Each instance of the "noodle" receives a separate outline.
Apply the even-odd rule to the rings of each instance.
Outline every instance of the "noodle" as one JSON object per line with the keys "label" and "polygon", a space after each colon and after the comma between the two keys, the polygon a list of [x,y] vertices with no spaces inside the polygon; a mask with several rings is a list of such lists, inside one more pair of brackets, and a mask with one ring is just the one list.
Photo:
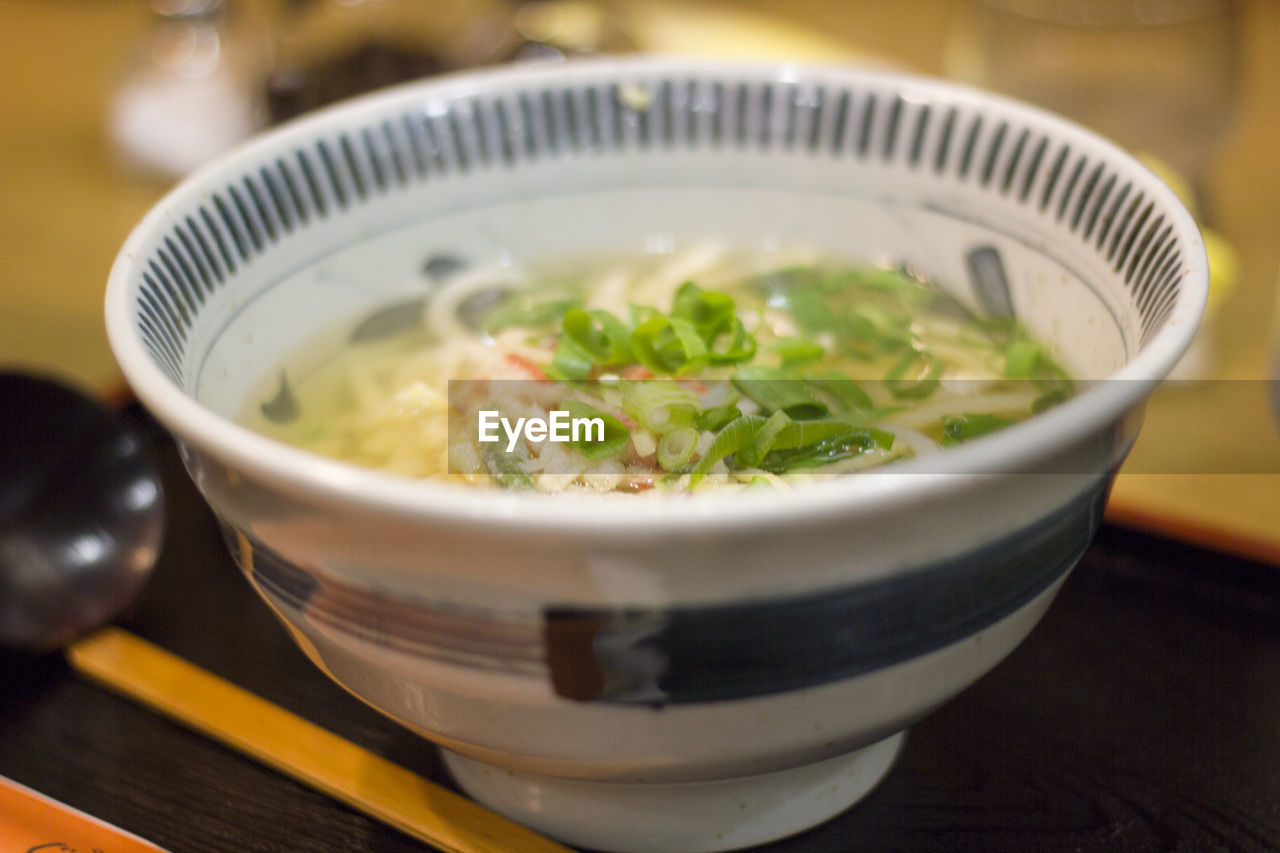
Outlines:
{"label": "noodle", "polygon": [[[802,254],[765,263],[705,245],[681,254],[626,263],[562,265],[527,274],[507,269],[463,269],[429,296],[420,327],[373,340],[353,340],[319,369],[293,383],[302,416],[285,424],[269,420],[264,407],[248,404],[242,420],[272,437],[327,456],[397,474],[546,492],[585,491],[664,494],[727,488],[787,488],[818,476],[848,474],[905,459],[937,454],[950,444],[979,439],[1068,397],[1073,385],[1046,348],[1010,319],[973,317],[953,299],[902,270],[817,264]],[[584,426],[585,439],[569,433]]]}

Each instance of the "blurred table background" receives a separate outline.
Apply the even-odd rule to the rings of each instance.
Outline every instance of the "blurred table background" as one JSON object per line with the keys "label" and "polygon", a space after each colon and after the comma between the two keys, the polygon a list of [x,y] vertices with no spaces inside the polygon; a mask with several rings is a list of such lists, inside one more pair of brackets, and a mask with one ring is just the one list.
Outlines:
{"label": "blurred table background", "polygon": [[[0,367],[28,369],[61,377],[104,394],[118,393],[121,380],[108,347],[101,315],[102,294],[110,264],[129,230],[163,193],[167,181],[144,178],[123,167],[108,134],[108,108],[151,24],[143,0],[5,0],[0,6],[0,272]],[[1280,563],[1280,434],[1269,416],[1264,379],[1275,321],[1280,244],[1280,5],[1270,0],[1239,0],[1238,106],[1203,179],[1215,227],[1234,249],[1239,263],[1234,286],[1214,313],[1211,355],[1203,381],[1163,389],[1151,404],[1142,437],[1114,491],[1109,511],[1111,520]],[[666,52],[883,63],[928,74],[945,74],[954,64],[954,34],[970,12],[967,0],[896,0],[892,3],[847,3],[836,0],[739,0],[712,4],[613,0],[612,9],[630,26],[636,48]]]}

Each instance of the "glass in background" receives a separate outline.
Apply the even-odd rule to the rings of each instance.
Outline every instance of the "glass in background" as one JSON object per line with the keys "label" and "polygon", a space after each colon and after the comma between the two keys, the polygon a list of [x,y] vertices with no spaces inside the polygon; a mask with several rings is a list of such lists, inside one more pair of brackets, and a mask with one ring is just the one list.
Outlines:
{"label": "glass in background", "polygon": [[121,165],[135,174],[168,180],[179,178],[252,134],[264,121],[255,86],[267,62],[266,32],[253,4],[233,7],[224,0],[152,0],[141,5],[150,16],[147,31],[125,59],[125,68],[109,107],[109,134]]}
{"label": "glass in background", "polygon": [[1200,334],[1174,375],[1183,378],[1201,377],[1213,372],[1212,317],[1236,279],[1236,259],[1230,246],[1213,229],[1213,196],[1210,178],[1214,157],[1230,129],[1237,105],[1240,68],[1240,10],[1237,0],[967,0],[955,25],[947,50],[947,71],[954,78],[1039,105],[1091,128],[1137,154],[1182,196],[1204,230],[1211,275],[1210,304]]}
{"label": "glass in background", "polygon": [[274,123],[360,93],[433,74],[480,66],[535,59],[558,59],[577,54],[626,52],[635,48],[617,14],[606,0],[571,0],[559,2],[521,2],[514,0],[309,0],[276,0],[272,28],[275,58],[264,87],[269,120]]}
{"label": "glass in background", "polygon": [[1212,156],[1227,132],[1235,109],[1240,61],[1238,8],[1234,0],[972,0],[951,44],[948,62],[952,76],[1038,104],[1090,127],[1129,149],[1157,157],[1198,191],[1202,191]]}

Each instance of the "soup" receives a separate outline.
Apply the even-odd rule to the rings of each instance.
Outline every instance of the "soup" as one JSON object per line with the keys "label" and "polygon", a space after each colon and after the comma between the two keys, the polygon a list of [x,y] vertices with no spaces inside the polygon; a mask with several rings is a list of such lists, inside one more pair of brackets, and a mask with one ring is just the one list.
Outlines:
{"label": "soup", "polygon": [[391,305],[361,321],[319,365],[294,382],[272,376],[270,393],[254,395],[241,419],[269,436],[319,454],[399,475],[540,492],[695,493],[711,489],[788,488],[818,477],[850,474],[933,453],[1007,427],[1072,395],[1072,381],[1047,347],[1010,317],[977,317],[948,294],[904,268],[732,257],[710,248],[677,256],[650,256],[625,263],[565,262],[526,274],[507,269],[473,270],[444,257],[426,267],[435,284],[428,296]]}

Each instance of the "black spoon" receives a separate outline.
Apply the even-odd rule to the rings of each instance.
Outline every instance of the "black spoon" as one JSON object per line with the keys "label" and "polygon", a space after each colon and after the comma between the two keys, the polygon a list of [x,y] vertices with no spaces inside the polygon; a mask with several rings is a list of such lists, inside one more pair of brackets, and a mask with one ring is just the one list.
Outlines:
{"label": "black spoon", "polygon": [[0,372],[0,644],[40,653],[56,649],[118,614],[137,597],[157,558],[164,529],[164,504],[160,477],[143,433],[120,415],[92,399],[57,382],[12,372]]}

